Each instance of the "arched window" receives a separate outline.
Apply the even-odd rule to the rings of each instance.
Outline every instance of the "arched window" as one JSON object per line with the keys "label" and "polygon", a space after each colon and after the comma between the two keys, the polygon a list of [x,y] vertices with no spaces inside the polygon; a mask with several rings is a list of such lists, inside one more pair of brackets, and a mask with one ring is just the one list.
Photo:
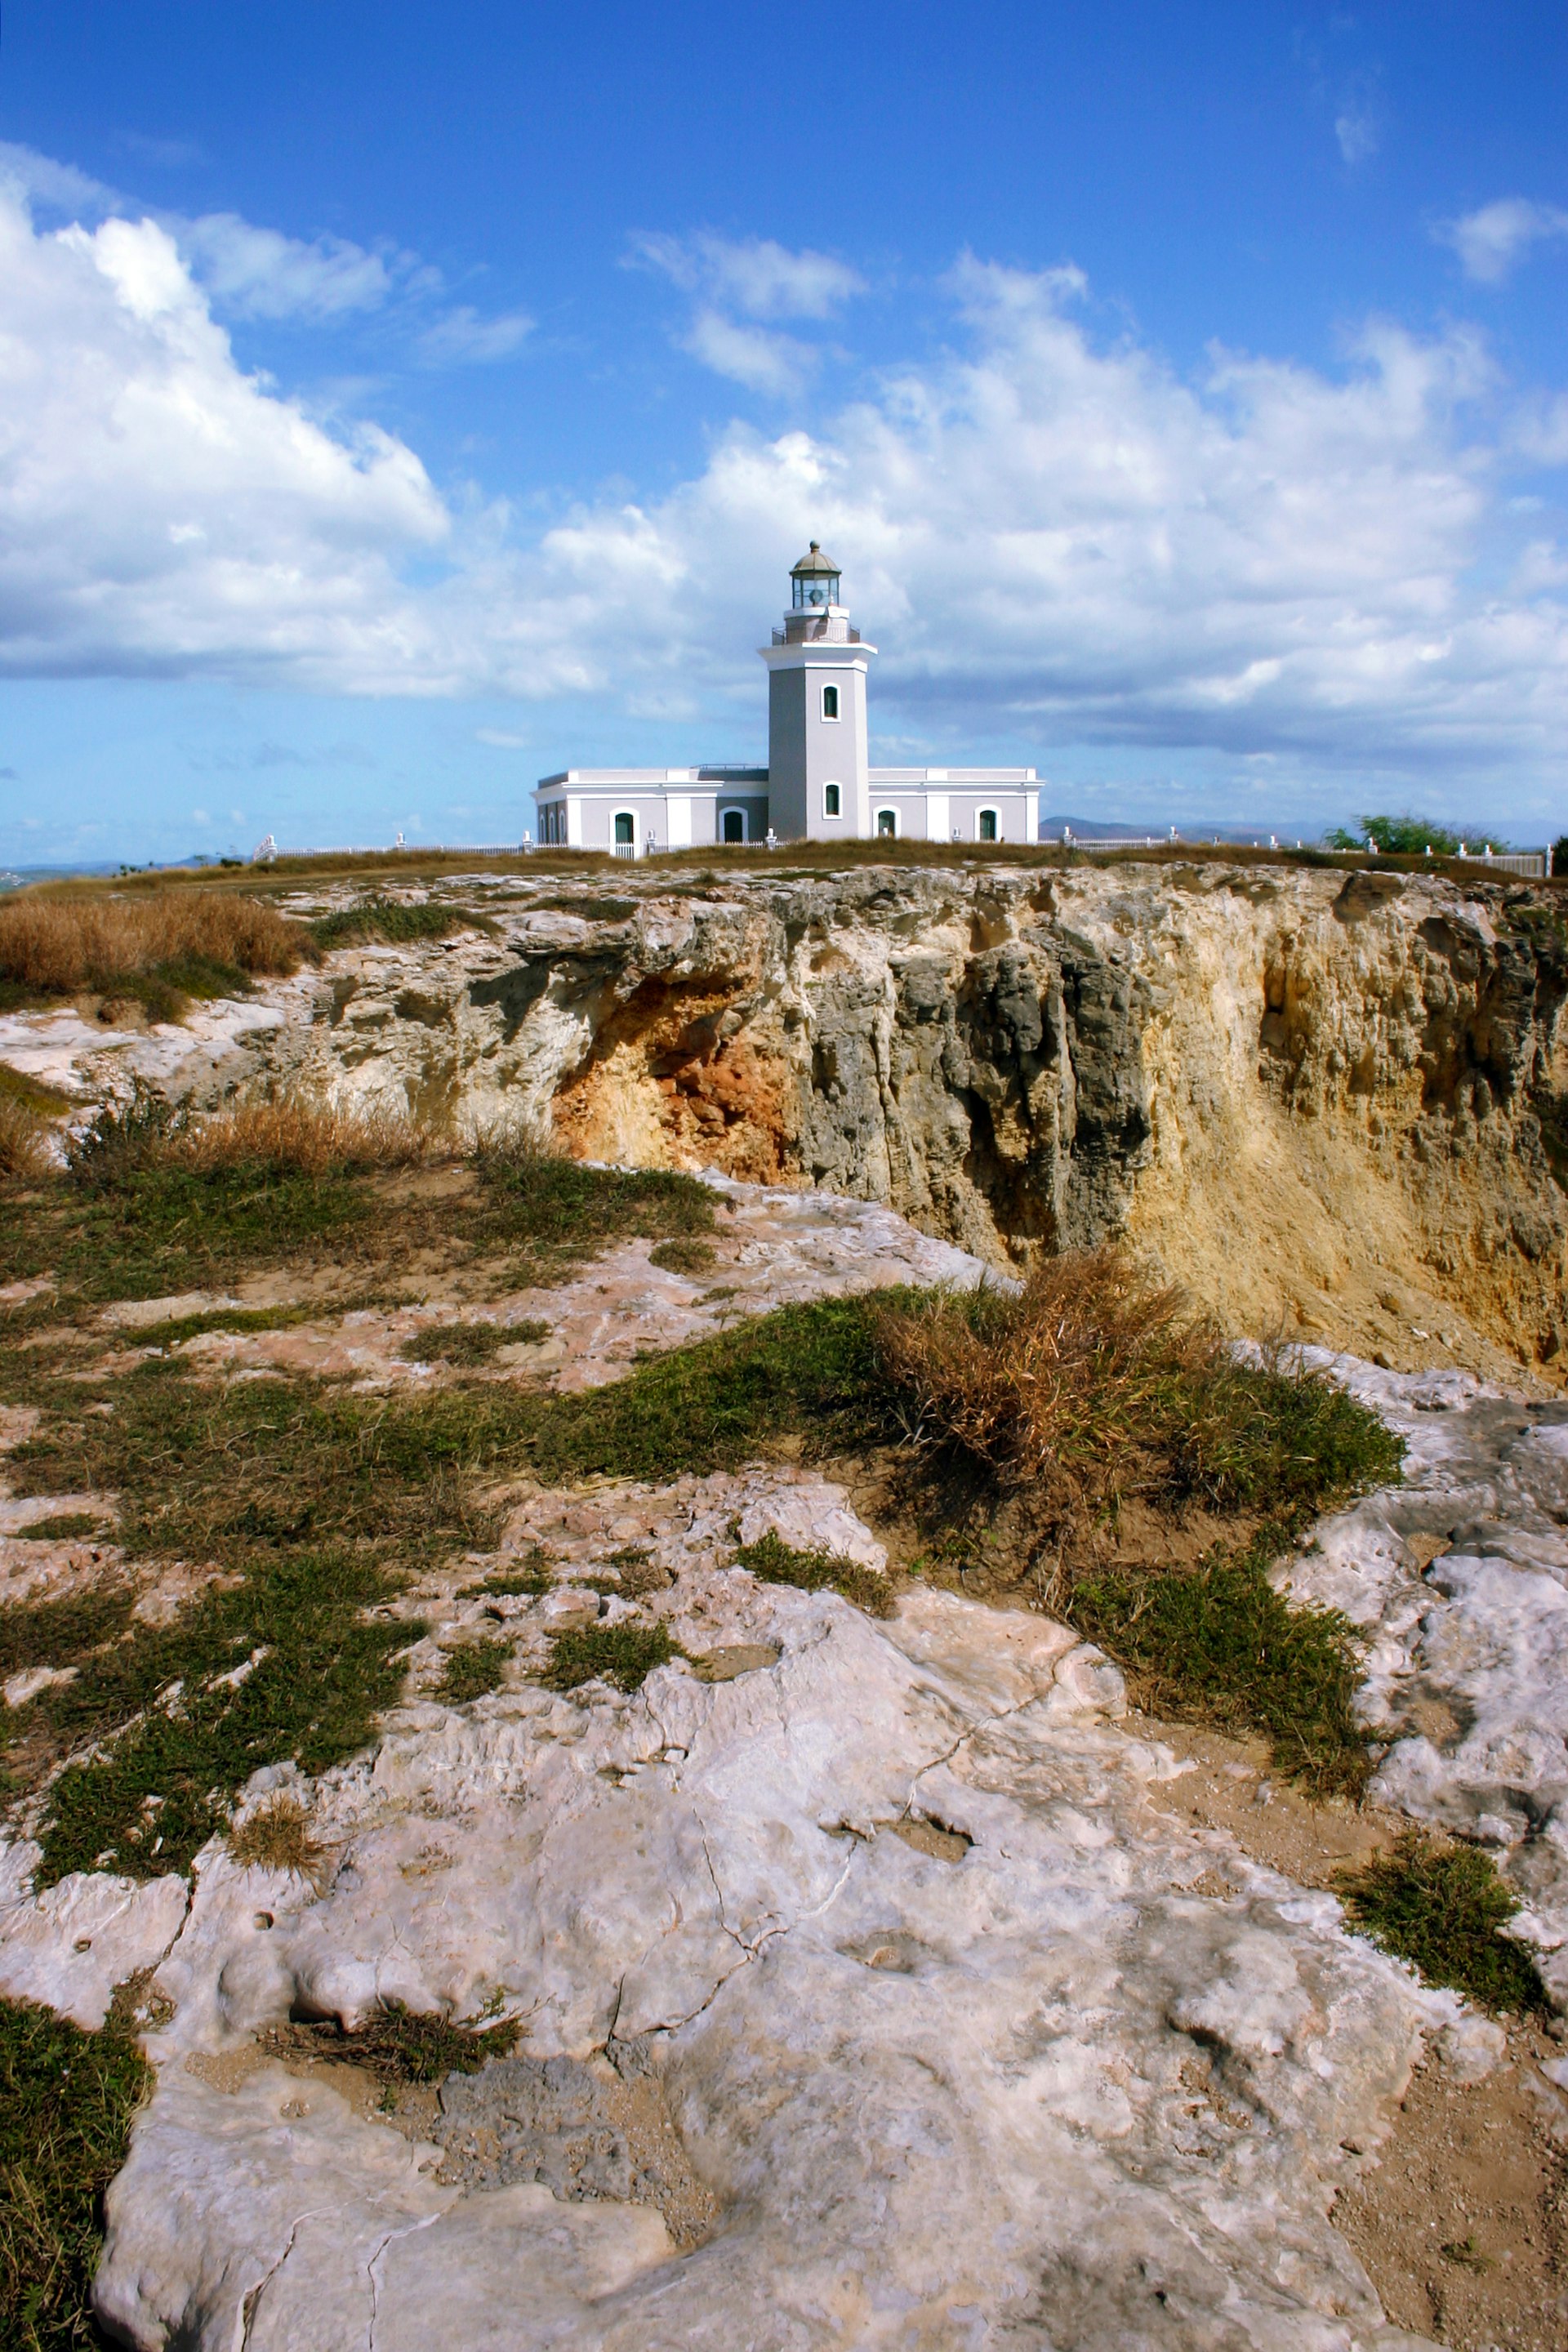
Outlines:
{"label": "arched window", "polygon": [[883,837],[897,838],[899,832],[898,812],[890,808],[883,808],[878,812],[876,823],[878,835]]}
{"label": "arched window", "polygon": [[980,842],[995,842],[999,838],[997,812],[994,809],[982,809],[977,813],[976,824],[976,839]]}
{"label": "arched window", "polygon": [[827,782],[824,788],[824,803],[823,812],[825,818],[836,819],[841,817],[841,786],[837,782]]}
{"label": "arched window", "polygon": [[624,858],[635,858],[637,855],[637,822],[635,811],[619,811],[615,813],[613,823],[615,856]]}
{"label": "arched window", "polygon": [[731,808],[723,811],[721,816],[721,838],[724,844],[744,844],[747,838],[745,812],[737,808]]}
{"label": "arched window", "polygon": [[822,716],[824,720],[836,721],[840,718],[839,697],[839,687],[828,683],[822,688]]}

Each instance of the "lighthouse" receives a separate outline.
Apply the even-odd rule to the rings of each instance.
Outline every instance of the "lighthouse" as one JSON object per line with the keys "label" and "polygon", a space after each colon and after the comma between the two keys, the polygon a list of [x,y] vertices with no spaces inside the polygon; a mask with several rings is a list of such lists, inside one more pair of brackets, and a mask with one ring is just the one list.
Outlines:
{"label": "lighthouse", "polygon": [[760,656],[769,669],[769,796],[771,821],[781,837],[839,840],[865,837],[872,832],[867,712],[867,675],[877,648],[862,641],[840,599],[840,569],[815,541],[791,571],[791,604]]}
{"label": "lighthouse", "polygon": [[863,641],[842,602],[840,567],[814,541],[790,572],[790,604],[760,656],[769,671],[768,762],[731,761],[677,768],[566,769],[541,779],[534,791],[540,846],[581,848],[630,859],[711,845],[730,849],[769,848],[789,841],[923,840],[953,848],[1030,843],[1037,831],[1038,780],[1034,767],[868,767],[867,688],[876,647]]}

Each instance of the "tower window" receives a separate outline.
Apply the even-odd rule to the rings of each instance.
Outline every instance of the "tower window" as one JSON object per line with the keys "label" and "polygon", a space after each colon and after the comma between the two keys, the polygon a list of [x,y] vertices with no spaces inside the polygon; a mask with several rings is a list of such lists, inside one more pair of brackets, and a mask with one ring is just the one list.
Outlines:
{"label": "tower window", "polygon": [[885,807],[877,813],[877,831],[879,837],[897,838],[899,831],[898,815],[896,810]]}
{"label": "tower window", "polygon": [[840,715],[839,701],[839,687],[830,684],[822,688],[822,716],[825,720],[837,720]]}
{"label": "tower window", "polygon": [[983,809],[978,812],[976,823],[976,839],[981,842],[995,842],[998,838],[998,822],[997,812],[993,809]]}
{"label": "tower window", "polygon": [[841,814],[841,788],[837,782],[828,782],[824,789],[824,817],[828,818],[838,818]]}

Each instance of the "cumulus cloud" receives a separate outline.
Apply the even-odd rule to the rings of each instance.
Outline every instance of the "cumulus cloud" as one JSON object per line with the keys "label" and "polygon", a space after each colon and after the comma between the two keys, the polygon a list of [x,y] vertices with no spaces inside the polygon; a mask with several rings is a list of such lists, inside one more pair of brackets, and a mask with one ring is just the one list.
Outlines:
{"label": "cumulus cloud", "polygon": [[[719,434],[702,471],[656,500],[588,503],[528,543],[502,505],[447,507],[406,445],[376,429],[335,435],[242,367],[173,236],[151,220],[39,231],[15,184],[0,197],[0,672],[208,675],[352,693],[596,696],[648,718],[652,758],[666,719],[735,711],[754,740],[763,703],[753,648],[807,534],[833,547],[857,617],[880,644],[878,711],[909,740],[1015,740],[1204,747],[1237,757],[1282,752],[1360,767],[1552,768],[1568,720],[1566,562],[1539,514],[1510,515],[1508,464],[1568,457],[1562,404],[1510,405],[1480,340],[1458,327],[1431,338],[1373,323],[1337,373],[1221,351],[1188,379],[1131,337],[1104,342],[1081,315],[1082,276],[961,264],[947,289],[958,312],[948,349],[804,429],[769,436],[738,422]],[[730,333],[761,340],[716,355],[760,372],[778,360],[779,330],[713,310]]]}
{"label": "cumulus cloud", "polygon": [[336,439],[241,369],[170,234],[155,223],[118,218],[39,234],[15,185],[0,189],[0,667],[13,674],[202,671],[366,684],[396,665],[405,611],[397,567],[416,550],[439,550],[450,520],[413,452],[378,429]]}
{"label": "cumulus cloud", "polygon": [[1551,205],[1518,197],[1497,200],[1457,219],[1438,224],[1434,233],[1456,250],[1465,275],[1477,283],[1498,284],[1505,280],[1533,244],[1558,240],[1568,235],[1568,210]]}

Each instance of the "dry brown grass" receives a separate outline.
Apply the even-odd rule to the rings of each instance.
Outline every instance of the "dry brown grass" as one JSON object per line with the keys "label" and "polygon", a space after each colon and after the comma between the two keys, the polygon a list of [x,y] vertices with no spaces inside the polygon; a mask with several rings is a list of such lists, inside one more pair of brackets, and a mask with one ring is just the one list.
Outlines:
{"label": "dry brown grass", "polygon": [[46,1142],[47,1124],[23,1101],[0,1091],[0,1177],[15,1179],[36,1179],[47,1174],[52,1164]]}
{"label": "dry brown grass", "polygon": [[25,892],[0,903],[0,979],[43,994],[73,994],[87,989],[107,991],[119,981],[195,961],[254,975],[288,974],[311,951],[308,935],[264,899],[211,892],[178,893],[139,898],[51,897]]}
{"label": "dry brown grass", "polygon": [[326,1851],[310,1834],[308,1815],[299,1799],[283,1793],[268,1801],[229,1833],[227,1843],[233,1859],[242,1866],[292,1871],[304,1877],[312,1877]]}
{"label": "dry brown grass", "polygon": [[1173,1391],[1208,1372],[1219,1356],[1219,1339],[1175,1290],[1152,1282],[1113,1248],[1046,1259],[1030,1275],[1021,1293],[936,1294],[928,1302],[883,1309],[877,1332],[887,1370],[904,1397],[911,1433],[919,1441],[959,1447],[1011,1485],[1032,1483],[1053,1515],[1075,1516],[1110,1493],[1137,1491],[1161,1427],[1169,1422]]}
{"label": "dry brown grass", "polygon": [[295,1168],[318,1177],[342,1168],[406,1168],[456,1156],[458,1148],[449,1136],[404,1115],[379,1109],[350,1109],[286,1097],[279,1100],[238,1105],[174,1131],[163,1148],[171,1161],[200,1172],[254,1164]]}

